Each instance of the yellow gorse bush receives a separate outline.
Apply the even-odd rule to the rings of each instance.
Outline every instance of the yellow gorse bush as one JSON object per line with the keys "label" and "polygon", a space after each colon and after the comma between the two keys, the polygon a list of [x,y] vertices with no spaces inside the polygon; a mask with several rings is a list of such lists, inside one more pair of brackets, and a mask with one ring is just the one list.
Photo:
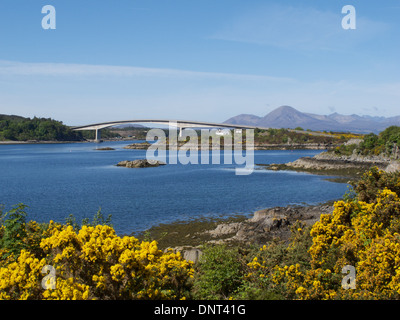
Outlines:
{"label": "yellow gorse bush", "polygon": [[[180,299],[184,298],[186,281],[194,274],[192,264],[184,259],[179,252],[175,253],[171,251],[163,252],[159,250],[155,241],[151,242],[140,241],[134,237],[118,237],[113,228],[107,225],[83,226],[76,232],[73,227],[55,223],[51,221],[48,227],[43,231],[41,240],[34,249],[38,257],[33,253],[23,249],[17,258],[12,256],[0,263],[0,299]],[[46,275],[41,273],[45,264],[55,267],[56,289],[43,289],[41,285],[42,278]]]}
{"label": "yellow gorse bush", "polygon": [[[287,289],[292,293],[294,298],[305,299],[336,299],[340,298],[353,299],[391,299],[400,297],[400,236],[399,232],[400,200],[397,194],[386,188],[378,192],[376,201],[369,203],[358,201],[337,201],[334,206],[333,214],[323,214],[313,226],[310,233],[313,242],[309,250],[311,258],[311,268],[306,270],[298,271],[298,266],[282,267],[276,267],[275,283],[285,283]],[[356,288],[346,290],[341,287],[340,279],[345,275],[340,273],[345,265],[353,265],[356,269]],[[297,272],[288,272],[292,269]]]}
{"label": "yellow gorse bush", "polygon": [[[375,169],[366,173],[356,188],[357,193],[354,198],[335,202],[333,214],[322,214],[319,220],[311,228],[309,233],[311,243],[307,251],[308,259],[304,259],[302,264],[271,264],[271,252],[254,258],[247,265],[249,271],[246,276],[259,285],[279,293],[285,298],[292,299],[400,299],[400,199],[398,193],[399,179],[398,174],[391,175]],[[342,273],[343,267],[351,265],[356,269],[356,284],[355,289],[342,288],[342,279],[346,276]],[[285,253],[293,253],[302,241],[300,237],[305,231],[301,228],[297,228],[292,242],[285,249]],[[397,192],[391,190],[385,186],[392,186]],[[269,280],[269,282],[260,282],[260,278]],[[269,249],[265,245],[260,252]],[[369,201],[361,201],[360,197]]]}
{"label": "yellow gorse bush", "polygon": [[22,249],[20,256],[15,261],[11,262],[5,267],[0,267],[0,299],[27,299],[33,296],[40,295],[40,291],[43,291],[41,287],[39,278],[42,269],[46,264],[45,259],[38,260],[34,255]]}

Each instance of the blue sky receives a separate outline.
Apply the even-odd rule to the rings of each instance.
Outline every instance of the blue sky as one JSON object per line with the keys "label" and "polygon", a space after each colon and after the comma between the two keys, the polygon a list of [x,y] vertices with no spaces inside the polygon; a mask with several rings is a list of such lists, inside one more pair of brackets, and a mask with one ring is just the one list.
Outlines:
{"label": "blue sky", "polygon": [[[79,0],[0,0],[0,113],[28,116],[52,117],[70,125],[77,125],[105,121],[142,118],[181,119],[220,122],[238,114],[247,113],[263,116],[281,105],[290,105],[301,111],[322,114],[338,113],[383,116],[400,115],[400,3],[396,0],[375,1],[303,0],[272,1],[242,0]],[[342,26],[342,7],[349,4],[355,6],[357,29],[345,31]],[[42,30],[42,7],[49,4],[56,8],[56,30]]]}

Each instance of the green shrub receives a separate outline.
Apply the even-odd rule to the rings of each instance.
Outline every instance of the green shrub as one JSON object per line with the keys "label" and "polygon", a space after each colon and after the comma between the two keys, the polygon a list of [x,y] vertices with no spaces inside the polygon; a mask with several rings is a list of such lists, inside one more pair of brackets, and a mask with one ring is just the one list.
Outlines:
{"label": "green shrub", "polygon": [[355,193],[358,201],[364,201],[370,203],[375,201],[379,191],[381,191],[386,187],[400,196],[400,176],[398,172],[389,173],[378,169],[377,167],[372,167],[369,171],[365,172],[361,178],[357,181],[351,183]]}
{"label": "green shrub", "polygon": [[194,286],[193,290],[194,298],[199,299],[227,299],[235,293],[242,283],[243,269],[239,253],[237,249],[231,249],[224,245],[206,247],[196,268],[196,274],[194,278]]}
{"label": "green shrub", "polygon": [[23,204],[18,204],[9,211],[4,214],[0,211],[0,224],[1,228],[0,247],[0,251],[4,251],[2,258],[4,258],[11,254],[18,256],[20,251],[26,247],[24,240],[27,235],[25,227],[26,212],[24,210],[27,206]]}

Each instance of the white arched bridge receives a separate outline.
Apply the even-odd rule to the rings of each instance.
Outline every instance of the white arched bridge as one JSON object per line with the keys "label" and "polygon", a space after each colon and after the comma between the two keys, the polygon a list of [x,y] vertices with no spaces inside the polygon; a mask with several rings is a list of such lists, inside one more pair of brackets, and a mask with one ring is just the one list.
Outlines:
{"label": "white arched bridge", "polygon": [[[179,134],[181,135],[183,129],[188,128],[220,128],[243,129],[257,129],[253,126],[247,126],[241,125],[220,123],[204,122],[195,121],[175,120],[167,120],[141,119],[138,120],[125,120],[119,121],[105,122],[80,126],[72,127],[72,129],[76,131],[89,130],[95,130],[95,141],[100,143],[101,139],[101,129],[111,127],[117,125],[133,123],[148,123],[165,125],[174,127],[179,128],[180,132]],[[264,128],[256,127],[262,129],[267,129],[269,128]]]}

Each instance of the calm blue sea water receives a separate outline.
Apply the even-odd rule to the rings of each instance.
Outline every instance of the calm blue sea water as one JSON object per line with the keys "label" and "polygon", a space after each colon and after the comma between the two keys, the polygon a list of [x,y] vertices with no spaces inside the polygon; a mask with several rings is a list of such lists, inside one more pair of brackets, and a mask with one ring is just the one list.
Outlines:
{"label": "calm blue sea water", "polygon": [[[325,181],[324,177],[302,173],[256,170],[250,175],[235,175],[235,165],[167,165],[154,168],[132,169],[114,166],[118,161],[145,158],[145,150],[128,150],[123,148],[129,142],[106,142],[99,145],[90,143],[18,145],[0,145],[0,202],[10,209],[12,205],[22,202],[28,206],[28,218],[42,222],[54,221],[65,222],[65,218],[72,213],[80,220],[85,217],[92,218],[100,206],[104,215],[112,214],[112,222],[118,234],[125,234],[146,229],[157,224],[203,216],[230,215],[237,213],[250,213],[263,208],[303,203],[314,204],[339,198],[347,191],[347,185]],[[313,156],[321,151],[298,150],[296,151],[255,151],[255,163],[284,163],[305,156]],[[95,147],[115,147],[116,151],[95,151]]]}

